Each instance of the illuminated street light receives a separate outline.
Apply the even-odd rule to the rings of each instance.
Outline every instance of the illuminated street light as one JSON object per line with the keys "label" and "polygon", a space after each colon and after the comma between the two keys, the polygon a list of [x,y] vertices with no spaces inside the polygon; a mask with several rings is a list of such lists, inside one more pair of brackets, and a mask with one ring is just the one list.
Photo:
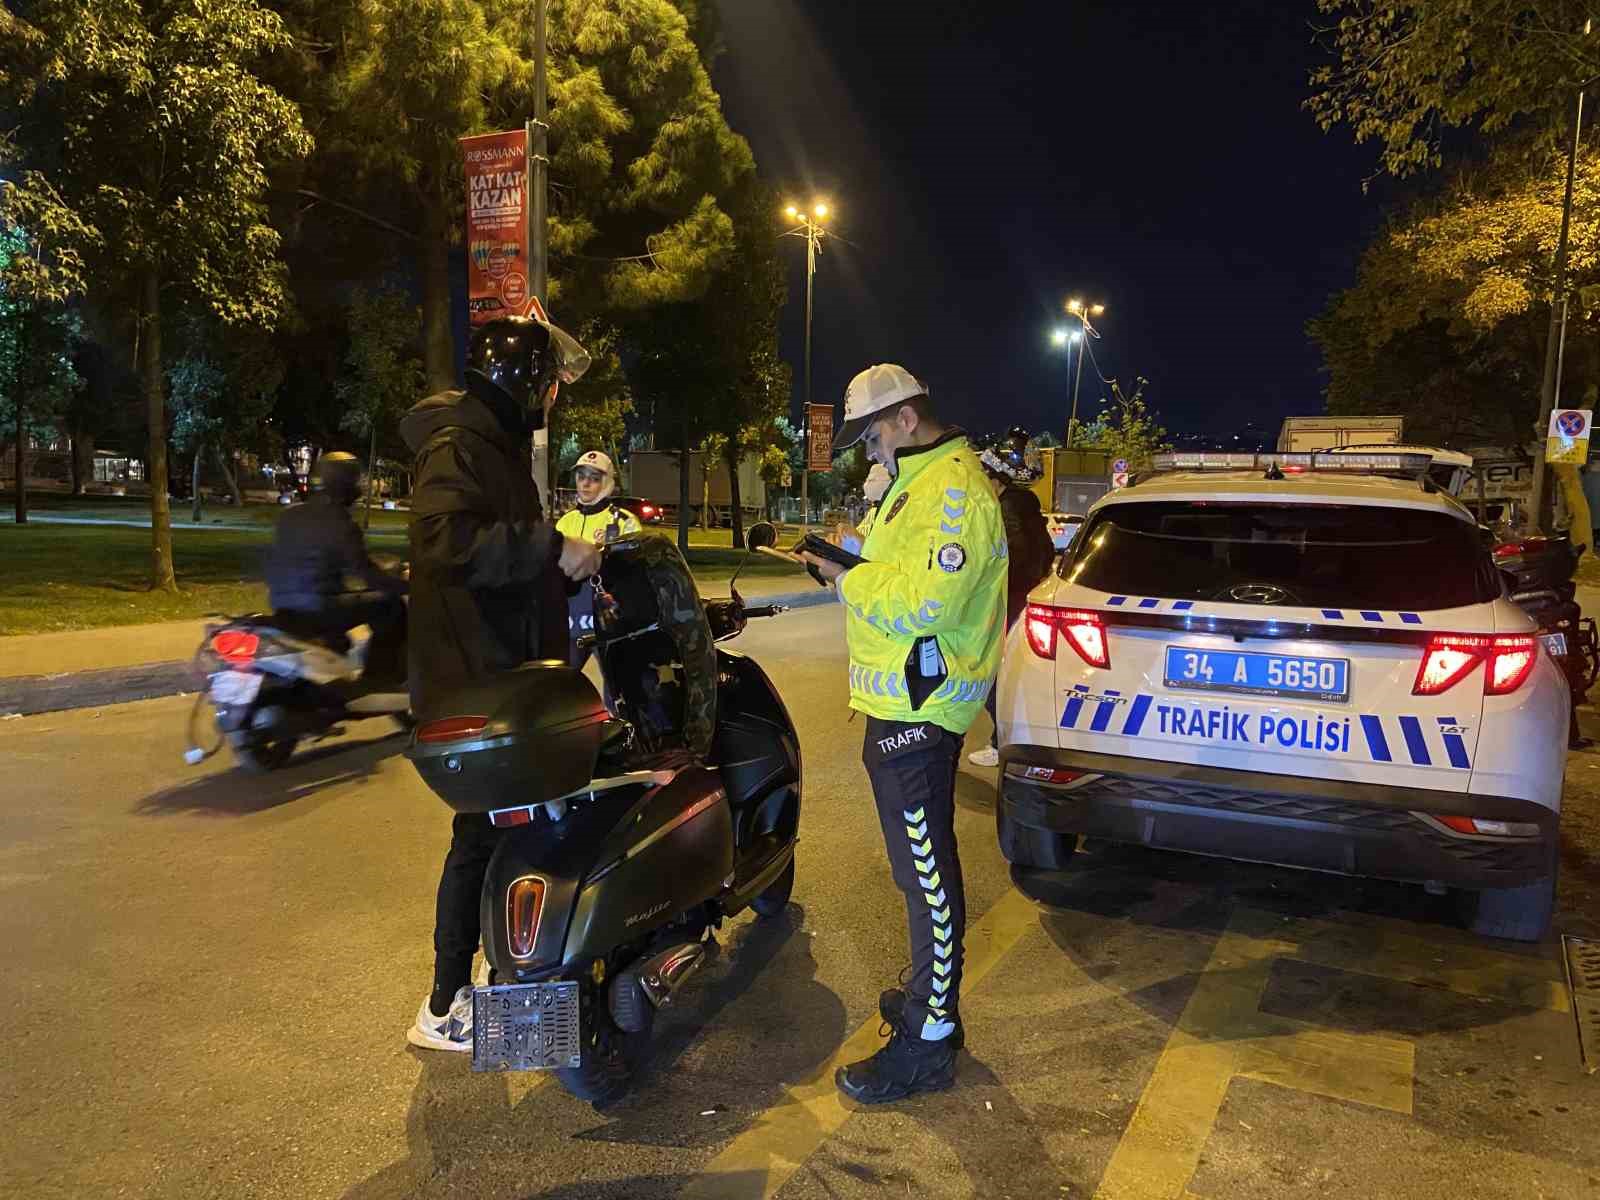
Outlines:
{"label": "illuminated street light", "polygon": [[1067,434],[1067,447],[1071,447],[1075,428],[1083,361],[1088,349],[1087,341],[1090,336],[1098,336],[1090,320],[1091,316],[1097,318],[1105,313],[1105,305],[1101,303],[1086,303],[1082,298],[1072,297],[1065,303],[1065,310],[1078,319],[1079,329],[1067,331],[1057,329],[1051,339],[1057,347],[1070,344],[1079,346],[1072,396],[1072,405]]}
{"label": "illuminated street light", "polygon": [[807,274],[804,379],[804,410],[802,415],[803,459],[802,482],[802,530],[809,522],[809,446],[810,406],[812,402],[812,337],[814,286],[817,259],[827,232],[823,224],[831,215],[830,204],[815,198],[809,211],[802,211],[798,204],[789,203],[784,210],[785,215],[797,225],[785,232],[785,236],[804,237],[807,243]]}

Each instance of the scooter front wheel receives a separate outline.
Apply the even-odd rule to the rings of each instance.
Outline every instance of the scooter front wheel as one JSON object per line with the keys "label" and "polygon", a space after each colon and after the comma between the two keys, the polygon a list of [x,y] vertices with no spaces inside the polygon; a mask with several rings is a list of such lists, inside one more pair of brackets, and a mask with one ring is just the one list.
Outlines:
{"label": "scooter front wheel", "polygon": [[789,903],[795,878],[795,863],[792,856],[789,862],[781,874],[763,891],[749,902],[752,908],[762,920],[773,918],[783,913]]}

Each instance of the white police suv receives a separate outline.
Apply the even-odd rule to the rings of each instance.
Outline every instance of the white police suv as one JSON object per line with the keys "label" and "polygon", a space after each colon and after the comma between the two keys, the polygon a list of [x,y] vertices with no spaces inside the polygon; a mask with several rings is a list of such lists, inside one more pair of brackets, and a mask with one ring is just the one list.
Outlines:
{"label": "white police suv", "polygon": [[1471,513],[1427,479],[1427,455],[1348,454],[1164,455],[1150,474],[1100,500],[1054,576],[1039,585],[1011,634],[997,686],[1001,757],[997,818],[1002,851],[1017,866],[1066,867],[1080,835],[1216,856],[1461,888],[1467,921],[1478,933],[1532,940],[1544,935],[1553,905],[1569,702],[1568,685],[1537,639],[1533,622],[1509,600]]}

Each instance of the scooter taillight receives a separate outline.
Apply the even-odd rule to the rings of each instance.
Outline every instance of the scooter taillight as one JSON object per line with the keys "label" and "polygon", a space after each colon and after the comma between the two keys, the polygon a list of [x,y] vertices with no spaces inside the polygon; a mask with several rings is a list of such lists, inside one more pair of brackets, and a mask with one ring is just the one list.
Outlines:
{"label": "scooter taillight", "polygon": [[441,719],[420,726],[415,739],[421,743],[439,743],[463,740],[481,735],[490,720],[487,716],[476,715]]}
{"label": "scooter taillight", "polygon": [[252,632],[236,630],[224,630],[214,635],[211,640],[211,648],[218,656],[231,665],[238,666],[252,661],[258,652],[260,641],[259,636]]}
{"label": "scooter taillight", "polygon": [[534,951],[546,884],[543,879],[533,876],[526,876],[516,880],[510,885],[507,895],[507,934],[509,948],[513,957],[523,959],[531,957]]}

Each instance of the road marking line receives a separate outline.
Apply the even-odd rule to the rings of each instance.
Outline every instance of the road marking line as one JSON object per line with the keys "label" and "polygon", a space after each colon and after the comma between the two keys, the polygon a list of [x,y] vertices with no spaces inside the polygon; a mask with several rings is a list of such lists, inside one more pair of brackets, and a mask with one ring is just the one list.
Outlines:
{"label": "road marking line", "polygon": [[[869,1056],[881,1046],[877,1015],[858,1028],[830,1059],[804,1080],[788,1088],[783,1100],[760,1116],[757,1123],[726,1146],[704,1169],[704,1173],[680,1193],[681,1200],[770,1200],[823,1142],[838,1130],[858,1108],[846,1102],[833,1083],[836,1068]],[[1038,925],[1038,908],[1019,892],[1012,888],[966,932],[963,986],[968,995],[1027,932]]]}
{"label": "road marking line", "polygon": [[1296,935],[1303,922],[1277,923],[1269,938],[1238,930],[1258,926],[1261,914],[1238,911],[1221,937],[1161,1056],[1095,1193],[1096,1200],[1182,1200],[1185,1196],[1232,1079],[1241,1076],[1411,1115],[1414,1054],[1412,1042],[1379,1036],[1342,1034],[1258,1011],[1274,959],[1300,956]]}

